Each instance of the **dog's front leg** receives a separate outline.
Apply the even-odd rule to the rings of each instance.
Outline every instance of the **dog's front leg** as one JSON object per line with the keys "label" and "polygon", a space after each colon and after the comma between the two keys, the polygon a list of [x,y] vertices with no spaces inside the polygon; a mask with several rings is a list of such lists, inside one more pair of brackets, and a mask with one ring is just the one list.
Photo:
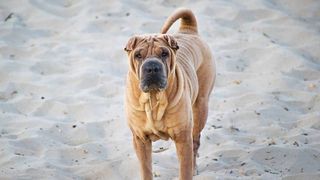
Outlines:
{"label": "dog's front leg", "polygon": [[178,136],[174,139],[176,147],[177,153],[179,160],[180,165],[179,178],[181,180],[192,180],[193,172],[193,145],[191,129],[186,131],[180,132]]}
{"label": "dog's front leg", "polygon": [[152,149],[152,142],[148,139],[147,139],[144,141],[141,140],[138,136],[134,136],[133,138],[133,142],[136,153],[140,163],[140,169],[141,175],[143,180],[152,180],[153,175],[152,174],[152,153],[151,155]]}

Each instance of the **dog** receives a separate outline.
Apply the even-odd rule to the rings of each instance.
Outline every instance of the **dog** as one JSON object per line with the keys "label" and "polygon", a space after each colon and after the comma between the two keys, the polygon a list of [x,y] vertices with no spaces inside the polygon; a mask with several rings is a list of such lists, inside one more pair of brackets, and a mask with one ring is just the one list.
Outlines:
{"label": "dog", "polygon": [[[140,170],[142,179],[149,180],[153,178],[152,167],[152,142],[156,141],[160,139],[165,140],[172,139],[175,143],[177,154],[179,161],[179,179],[184,180],[191,180],[196,169],[196,158],[200,144],[200,134],[205,125],[208,114],[208,105],[209,97],[213,88],[216,74],[214,61],[208,45],[199,38],[196,18],[190,9],[183,8],[179,8],[166,20],[159,34],[141,35],[134,36],[129,39],[124,49],[127,53],[129,61],[129,69],[127,74],[126,87],[126,95],[125,106],[129,126],[132,132],[134,149],[140,162]],[[179,31],[172,35],[166,34],[171,25],[180,18],[180,24]]]}

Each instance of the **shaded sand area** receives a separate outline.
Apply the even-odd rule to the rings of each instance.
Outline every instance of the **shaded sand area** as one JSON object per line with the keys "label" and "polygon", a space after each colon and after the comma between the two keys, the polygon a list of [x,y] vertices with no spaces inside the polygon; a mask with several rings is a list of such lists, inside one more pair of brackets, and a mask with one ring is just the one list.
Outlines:
{"label": "shaded sand area", "polygon": [[[167,16],[175,9],[182,6],[192,8],[198,20],[200,34],[210,46],[215,57],[217,68],[217,82],[210,100],[210,110],[207,124],[202,135],[198,161],[199,174],[193,179],[201,180],[224,179],[320,179],[320,4],[318,0],[242,1],[173,1],[169,0],[137,1],[70,0],[44,1],[37,0],[21,1],[0,1],[0,179],[139,179],[138,161],[133,150],[130,133],[124,114],[124,91],[125,77],[128,65],[123,48],[131,34],[158,33]],[[158,141],[154,145],[154,151],[164,151],[153,155],[153,168],[155,179],[172,179],[178,177],[178,164],[173,142]]]}

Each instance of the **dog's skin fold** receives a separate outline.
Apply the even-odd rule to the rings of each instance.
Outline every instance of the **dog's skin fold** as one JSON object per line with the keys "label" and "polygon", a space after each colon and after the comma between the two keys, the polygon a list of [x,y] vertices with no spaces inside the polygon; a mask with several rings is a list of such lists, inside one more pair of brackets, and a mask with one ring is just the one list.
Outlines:
{"label": "dog's skin fold", "polygon": [[[130,38],[125,48],[127,52],[130,66],[127,76],[126,101],[126,110],[129,126],[133,135],[133,142],[136,153],[140,163],[141,176],[143,180],[148,180],[152,179],[152,160],[151,156],[152,142],[161,139],[165,140],[172,139],[175,143],[180,166],[179,178],[182,180],[191,180],[196,168],[196,157],[200,143],[200,134],[205,125],[208,113],[208,100],[214,84],[215,76],[215,67],[209,47],[205,42],[201,40],[198,34],[196,19],[190,9],[180,8],[173,13],[167,20],[163,26],[160,34],[144,35],[135,36]],[[166,34],[171,25],[178,19],[181,19],[180,28],[178,32],[172,35]]]}

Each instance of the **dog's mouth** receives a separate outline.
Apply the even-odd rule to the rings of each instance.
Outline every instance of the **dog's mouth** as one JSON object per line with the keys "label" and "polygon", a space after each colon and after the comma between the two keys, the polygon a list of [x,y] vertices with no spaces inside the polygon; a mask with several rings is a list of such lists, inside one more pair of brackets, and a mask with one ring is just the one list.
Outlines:
{"label": "dog's mouth", "polygon": [[148,92],[155,91],[162,91],[166,89],[167,85],[167,81],[165,77],[163,76],[147,76],[141,80],[140,85],[141,90],[146,93]]}

